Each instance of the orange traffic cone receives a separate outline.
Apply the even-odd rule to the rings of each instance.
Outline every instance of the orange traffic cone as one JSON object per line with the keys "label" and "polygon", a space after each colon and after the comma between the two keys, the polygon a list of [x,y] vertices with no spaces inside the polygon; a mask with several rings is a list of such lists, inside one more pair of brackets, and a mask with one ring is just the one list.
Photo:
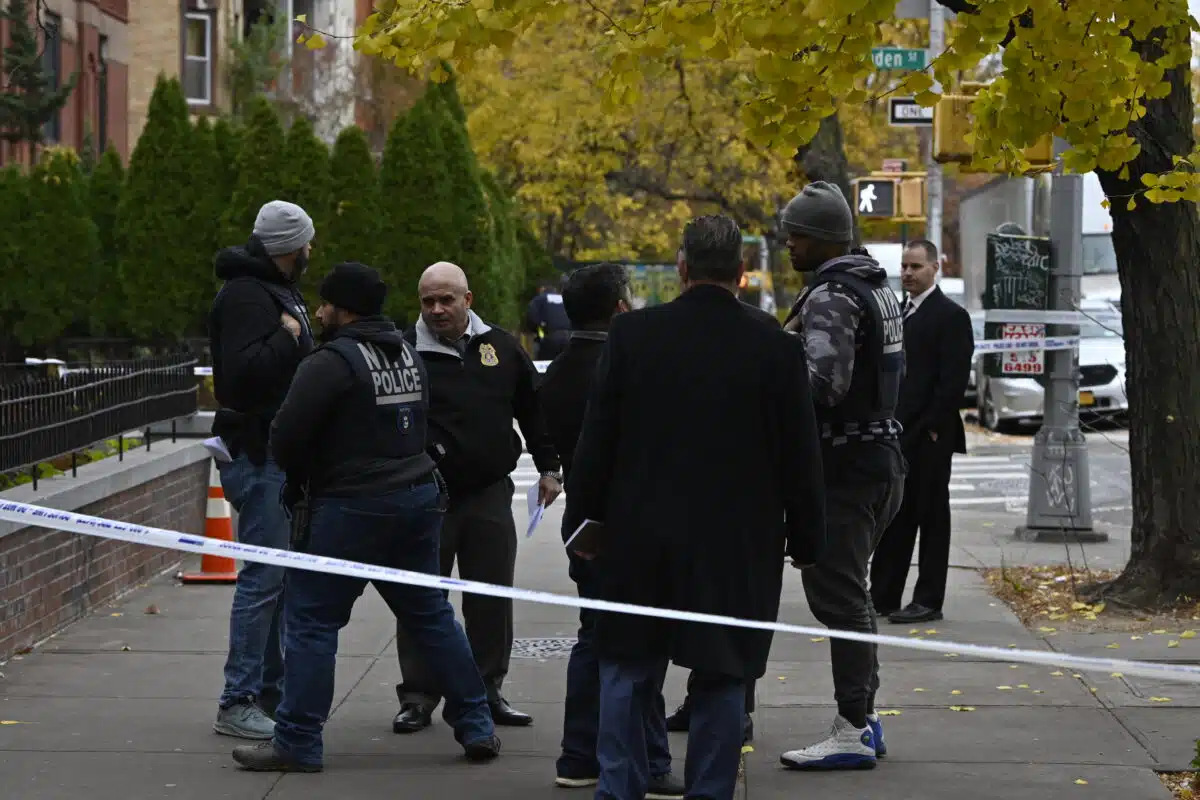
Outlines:
{"label": "orange traffic cone", "polygon": [[[226,541],[234,541],[230,507],[225,498],[215,461],[211,465],[208,492],[205,537],[211,539]],[[227,584],[236,583],[237,578],[236,563],[233,558],[206,553],[202,555],[200,573],[182,573],[179,577],[184,584]]]}

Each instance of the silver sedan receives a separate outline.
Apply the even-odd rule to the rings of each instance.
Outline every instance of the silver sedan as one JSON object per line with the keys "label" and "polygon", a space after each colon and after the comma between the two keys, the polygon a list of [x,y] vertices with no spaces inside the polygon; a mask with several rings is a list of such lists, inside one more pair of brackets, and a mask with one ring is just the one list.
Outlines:
{"label": "silver sedan", "polygon": [[[1085,306],[1082,310],[1086,317],[1080,326],[1079,367],[1080,372],[1079,409],[1083,416],[1116,416],[1128,411],[1122,319],[1120,313],[1110,306],[1092,308]],[[1041,379],[1029,377],[987,377],[983,369],[983,353],[975,357],[972,371],[977,387],[977,407],[981,423],[993,431],[1004,431],[1024,424],[1039,425],[1044,415],[1044,391]]]}

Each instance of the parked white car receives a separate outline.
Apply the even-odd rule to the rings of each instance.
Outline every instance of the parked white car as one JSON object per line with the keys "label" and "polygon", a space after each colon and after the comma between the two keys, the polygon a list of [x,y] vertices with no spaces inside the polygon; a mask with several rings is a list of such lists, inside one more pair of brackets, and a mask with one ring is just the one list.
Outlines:
{"label": "parked white car", "polygon": [[[977,357],[973,359],[969,374],[967,387],[964,396],[963,408],[974,408],[978,406],[977,373],[981,364],[981,360]],[[981,310],[969,311],[972,327],[974,340],[978,342],[984,339],[984,318],[985,312]]]}
{"label": "parked white car", "polygon": [[[1120,312],[1106,301],[1085,301],[1080,308],[1085,317],[1080,326],[1079,364],[1080,374],[1079,407],[1081,415],[1109,416],[1122,414],[1128,411],[1122,318]],[[981,423],[990,430],[1001,431],[1027,424],[1039,425],[1044,415],[1044,389],[1039,379],[1022,377],[989,377],[983,374],[983,354],[976,354],[972,371],[977,383],[977,406]]]}

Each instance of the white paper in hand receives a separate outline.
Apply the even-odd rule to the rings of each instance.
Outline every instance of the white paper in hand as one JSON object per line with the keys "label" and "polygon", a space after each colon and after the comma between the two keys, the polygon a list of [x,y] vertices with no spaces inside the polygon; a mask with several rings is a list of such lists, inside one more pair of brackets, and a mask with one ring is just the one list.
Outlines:
{"label": "white paper in hand", "polygon": [[212,437],[204,440],[202,443],[206,450],[220,463],[230,463],[233,459],[222,438],[218,437]]}
{"label": "white paper in hand", "polygon": [[531,537],[541,520],[545,510],[545,506],[539,502],[539,486],[536,482],[527,493],[527,504],[529,521],[527,531],[527,538]]}

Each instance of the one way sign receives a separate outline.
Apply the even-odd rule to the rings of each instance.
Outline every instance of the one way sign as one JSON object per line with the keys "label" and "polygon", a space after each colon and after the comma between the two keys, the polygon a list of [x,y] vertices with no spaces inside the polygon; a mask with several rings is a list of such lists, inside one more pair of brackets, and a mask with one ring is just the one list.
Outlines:
{"label": "one way sign", "polygon": [[896,192],[896,183],[894,179],[870,179],[864,178],[855,181],[854,192],[857,214],[863,217],[873,217],[890,218],[895,216]]}
{"label": "one way sign", "polygon": [[932,126],[934,117],[934,107],[922,107],[911,97],[888,97],[889,125],[906,127],[915,126]]}

